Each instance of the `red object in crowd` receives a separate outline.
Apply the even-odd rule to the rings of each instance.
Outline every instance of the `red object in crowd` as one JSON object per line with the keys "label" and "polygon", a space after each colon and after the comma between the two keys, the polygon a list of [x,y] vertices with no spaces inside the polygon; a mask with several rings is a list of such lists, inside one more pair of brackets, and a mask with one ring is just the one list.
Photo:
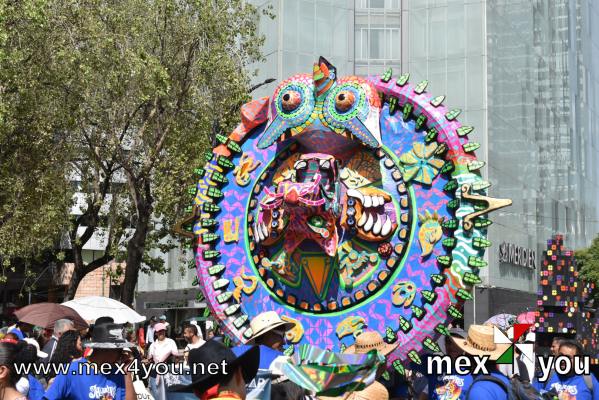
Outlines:
{"label": "red object in crowd", "polygon": [[93,349],[91,348],[86,348],[83,353],[83,357],[86,358],[88,358],[91,354]]}
{"label": "red object in crowd", "polygon": [[138,329],[137,336],[137,343],[142,349],[145,348],[145,332],[143,327],[141,327]]}

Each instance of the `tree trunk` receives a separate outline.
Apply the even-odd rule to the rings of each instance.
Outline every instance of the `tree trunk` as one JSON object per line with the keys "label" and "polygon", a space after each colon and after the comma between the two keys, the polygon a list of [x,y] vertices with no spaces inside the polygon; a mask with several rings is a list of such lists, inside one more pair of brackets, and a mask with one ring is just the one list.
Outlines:
{"label": "tree trunk", "polygon": [[[83,262],[82,254],[82,250],[79,246],[74,246],[72,250],[73,252],[73,257],[74,265],[73,274],[70,280],[65,294],[64,301],[68,301],[73,299],[75,295],[79,285],[85,275],[84,270],[85,266]],[[67,267],[63,265],[63,268]]]}
{"label": "tree trunk", "polygon": [[136,229],[134,234],[127,244],[127,252],[125,276],[121,291],[121,302],[132,307],[140,268],[142,263],[151,215],[151,205],[145,203],[142,209],[138,209],[139,214],[139,218],[136,225]]}

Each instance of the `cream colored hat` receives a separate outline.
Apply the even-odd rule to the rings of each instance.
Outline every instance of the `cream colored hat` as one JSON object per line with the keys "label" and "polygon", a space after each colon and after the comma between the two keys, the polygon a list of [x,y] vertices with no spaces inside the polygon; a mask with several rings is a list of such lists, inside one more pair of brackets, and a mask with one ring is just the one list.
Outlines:
{"label": "cream colored hat", "polygon": [[337,397],[333,398],[327,397],[319,397],[320,400],[389,400],[389,394],[385,386],[380,383],[376,381],[361,391],[354,392]]}
{"label": "cream colored hat", "polygon": [[471,325],[468,330],[468,334],[466,339],[451,336],[451,338],[457,346],[461,348],[465,352],[471,355],[488,355],[492,361],[497,360],[510,346],[510,344],[496,344],[494,341],[494,325]]}
{"label": "cream colored hat", "polygon": [[284,331],[286,331],[294,327],[295,324],[288,322],[283,321],[278,314],[274,311],[268,311],[259,314],[250,321],[250,326],[253,333],[252,340],[254,340],[258,337],[266,333],[275,329],[279,328]]}
{"label": "cream colored hat", "polygon": [[390,344],[386,343],[378,332],[374,331],[365,331],[356,337],[354,344],[346,348],[343,353],[356,354],[365,354],[372,350],[376,350],[383,355],[387,355],[393,351],[400,343]]}

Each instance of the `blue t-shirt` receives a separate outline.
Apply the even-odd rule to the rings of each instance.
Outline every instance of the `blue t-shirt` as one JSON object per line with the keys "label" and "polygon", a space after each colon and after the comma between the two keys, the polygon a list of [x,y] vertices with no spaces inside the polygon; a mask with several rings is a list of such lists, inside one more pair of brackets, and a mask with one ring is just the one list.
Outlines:
{"label": "blue t-shirt", "polygon": [[[494,382],[482,380],[484,381],[475,382],[477,378],[485,376],[481,375],[476,377],[471,385],[469,396],[469,398],[474,400],[478,399],[493,400],[508,400],[508,394],[501,386]],[[508,389],[510,386],[510,381],[506,376],[498,372],[494,371],[489,375],[496,378],[497,378],[504,382]]]}
{"label": "blue t-shirt", "polygon": [[29,389],[27,396],[28,400],[40,400],[42,399],[44,394],[44,390],[43,386],[32,374],[28,375]]}
{"label": "blue t-shirt", "polygon": [[469,374],[465,375],[446,375],[439,378],[434,382],[429,382],[429,399],[436,400],[462,400],[466,399],[466,394],[473,381],[472,375]]}
{"label": "blue t-shirt", "polygon": [[84,366],[81,371],[79,365],[87,362],[86,358],[71,362],[67,375],[58,374],[55,379],[46,392],[43,398],[49,400],[67,399],[68,400],[88,400],[92,399],[109,400],[125,400],[125,379],[123,375],[117,374],[109,374],[103,375],[91,369],[89,374],[80,374],[80,372],[87,373],[88,369]]}
{"label": "blue t-shirt", "polygon": [[541,391],[551,391],[553,388],[558,394],[560,399],[569,400],[599,400],[599,383],[595,377],[591,375],[591,378],[593,382],[593,392],[588,388],[582,376],[575,375],[571,377],[565,378],[554,372],[545,383],[536,382],[534,386]]}

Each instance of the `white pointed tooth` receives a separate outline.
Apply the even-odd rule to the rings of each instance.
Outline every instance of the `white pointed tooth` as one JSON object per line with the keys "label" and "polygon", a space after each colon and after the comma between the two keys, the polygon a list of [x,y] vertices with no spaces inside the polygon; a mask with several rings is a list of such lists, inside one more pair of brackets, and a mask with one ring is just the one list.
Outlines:
{"label": "white pointed tooth", "polygon": [[265,225],[267,224],[262,223],[262,232],[263,230],[264,239],[268,238],[269,235],[267,226]]}
{"label": "white pointed tooth", "polygon": [[363,204],[365,208],[369,208],[372,207],[372,200],[371,196],[365,195]]}
{"label": "white pointed tooth", "polygon": [[379,200],[379,206],[383,206],[385,204],[385,200],[383,196],[378,196]]}
{"label": "white pointed tooth", "polygon": [[361,227],[366,223],[367,219],[367,215],[366,212],[362,212],[362,214],[357,224],[359,226],[357,227]]}
{"label": "white pointed tooth", "polygon": [[378,235],[380,234],[383,224],[383,220],[382,220],[384,217],[385,216],[381,217],[382,216],[377,214],[376,218],[376,222],[374,225],[373,230],[373,234]]}
{"label": "white pointed tooth", "polygon": [[362,204],[364,203],[364,197],[361,192],[355,189],[349,189],[347,192],[348,196],[350,196],[359,199]]}
{"label": "white pointed tooth", "polygon": [[378,206],[378,197],[376,196],[371,196],[371,207],[373,207],[373,208]]}
{"label": "white pointed tooth", "polygon": [[255,223],[254,226],[254,236],[256,240],[256,242],[260,242],[262,239],[262,233],[260,228],[259,227],[259,223]]}
{"label": "white pointed tooth", "polygon": [[387,216],[386,215],[386,220],[383,225],[381,232],[381,236],[386,236],[391,232],[392,226],[391,218],[390,218]]}
{"label": "white pointed tooth", "polygon": [[366,232],[369,232],[372,228],[374,224],[374,220],[372,214],[370,214],[369,212],[367,221],[365,224],[363,228]]}

